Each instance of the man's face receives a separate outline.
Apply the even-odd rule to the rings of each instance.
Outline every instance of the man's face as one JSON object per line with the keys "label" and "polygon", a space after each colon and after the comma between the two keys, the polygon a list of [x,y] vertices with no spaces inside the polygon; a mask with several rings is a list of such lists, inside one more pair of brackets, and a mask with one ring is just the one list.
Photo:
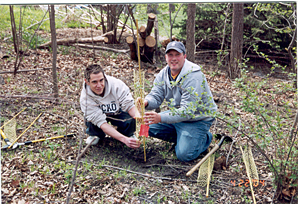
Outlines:
{"label": "man's face", "polygon": [[104,76],[102,72],[101,72],[97,74],[92,74],[90,75],[90,79],[88,82],[86,78],[85,80],[86,84],[90,86],[91,90],[96,94],[102,96],[104,95],[105,81],[105,80]]}
{"label": "man's face", "polygon": [[170,68],[173,75],[174,75],[178,74],[181,70],[184,64],[186,57],[187,56],[182,53],[180,53],[175,50],[172,50],[168,51],[165,57],[166,57],[166,61]]}

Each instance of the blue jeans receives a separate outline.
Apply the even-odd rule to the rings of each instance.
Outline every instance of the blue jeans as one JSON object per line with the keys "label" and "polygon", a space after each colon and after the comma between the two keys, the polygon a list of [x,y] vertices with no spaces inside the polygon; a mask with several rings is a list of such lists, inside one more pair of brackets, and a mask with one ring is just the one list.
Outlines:
{"label": "blue jeans", "polygon": [[[106,118],[107,122],[110,122],[113,126],[117,126],[117,131],[124,135],[129,137],[133,135],[136,129],[136,124],[135,119],[134,119],[126,112],[120,112],[120,114],[116,115],[114,115],[108,116],[112,118]],[[86,122],[87,130],[86,128],[86,133],[91,136],[97,136],[102,139],[104,138],[106,134],[102,131],[102,129],[90,122]]]}
{"label": "blue jeans", "polygon": [[[153,124],[149,126],[149,135],[153,137],[161,139],[165,141],[176,143],[175,150],[177,158],[181,161],[187,162],[195,159],[203,152],[208,148],[212,140],[212,135],[209,131],[210,128],[214,119],[210,121],[206,121],[182,122],[171,124],[167,124],[163,123]],[[159,114],[163,114],[163,112]]]}

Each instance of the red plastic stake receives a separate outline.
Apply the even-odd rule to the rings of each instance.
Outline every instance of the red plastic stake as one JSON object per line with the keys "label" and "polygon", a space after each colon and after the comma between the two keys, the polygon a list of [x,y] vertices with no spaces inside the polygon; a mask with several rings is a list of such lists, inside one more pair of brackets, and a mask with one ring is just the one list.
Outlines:
{"label": "red plastic stake", "polygon": [[149,126],[142,124],[141,125],[139,135],[142,136],[148,137],[149,133],[148,135],[149,131]]}

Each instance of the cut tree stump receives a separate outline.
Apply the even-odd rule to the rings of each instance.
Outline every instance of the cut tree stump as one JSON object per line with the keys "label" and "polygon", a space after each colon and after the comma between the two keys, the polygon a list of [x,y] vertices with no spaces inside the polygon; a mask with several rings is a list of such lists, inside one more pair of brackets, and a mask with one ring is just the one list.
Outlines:
{"label": "cut tree stump", "polygon": [[141,56],[141,58],[143,62],[148,62],[152,64],[153,62],[154,51],[156,43],[156,41],[154,37],[150,36],[148,36],[145,41],[145,47],[143,57],[144,55],[144,59],[143,60]]}
{"label": "cut tree stump", "polygon": [[146,37],[150,35],[154,26],[154,22],[155,22],[156,15],[152,13],[149,13],[148,16],[146,31]]}
{"label": "cut tree stump", "polygon": [[[139,39],[140,55],[141,61],[146,62],[153,63],[153,59],[155,48],[156,43],[156,39],[152,36],[150,35],[154,26],[156,15],[152,13],[151,12],[148,16],[147,26],[141,26],[139,29]],[[133,36],[129,36],[125,39],[130,48],[131,60],[138,60],[137,45],[137,41],[136,43]]]}
{"label": "cut tree stump", "polygon": [[147,37],[146,32],[146,27],[145,26],[141,26],[139,29],[140,36],[144,39]]}
{"label": "cut tree stump", "polygon": [[137,51],[135,43],[133,36],[128,36],[126,39],[126,41],[129,46],[130,50],[130,54],[131,60],[137,60]]}

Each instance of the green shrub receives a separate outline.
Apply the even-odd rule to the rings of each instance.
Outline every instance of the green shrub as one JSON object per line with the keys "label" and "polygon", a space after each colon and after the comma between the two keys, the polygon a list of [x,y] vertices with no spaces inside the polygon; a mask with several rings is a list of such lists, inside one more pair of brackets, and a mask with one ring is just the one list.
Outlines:
{"label": "green shrub", "polygon": [[[297,102],[291,102],[278,98],[285,93],[295,93],[296,91],[292,86],[285,82],[281,82],[272,87],[269,82],[270,78],[265,78],[259,81],[251,81],[247,75],[247,71],[243,70],[242,73],[242,77],[235,80],[235,85],[239,90],[239,94],[242,99],[240,103],[240,109],[250,115],[244,119],[241,118],[242,136],[246,136],[253,145],[264,157],[273,173],[274,183],[277,189],[277,197],[283,189],[292,188],[298,184],[298,145],[297,130],[292,129],[293,125],[295,121],[296,113]],[[219,116],[222,119],[235,128],[239,126],[239,122],[240,116],[236,114],[227,117],[223,115]]]}

